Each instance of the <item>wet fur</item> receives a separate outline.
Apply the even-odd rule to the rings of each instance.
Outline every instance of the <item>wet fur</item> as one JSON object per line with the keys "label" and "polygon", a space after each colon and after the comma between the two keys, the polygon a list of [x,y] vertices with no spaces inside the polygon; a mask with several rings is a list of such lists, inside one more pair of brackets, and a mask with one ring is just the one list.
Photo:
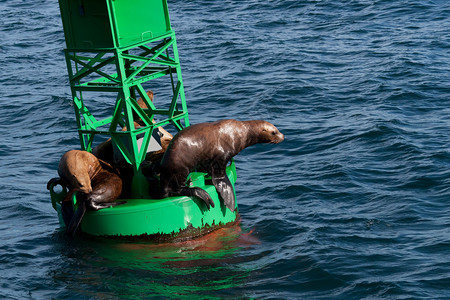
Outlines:
{"label": "wet fur", "polygon": [[[186,185],[186,181],[190,172],[197,168],[207,172],[212,176],[213,183],[227,207],[233,212],[235,208],[235,199],[233,189],[226,173],[226,165],[234,156],[247,147],[259,143],[279,143],[285,138],[274,125],[268,122],[260,120],[248,121],[222,120],[211,123],[201,123],[185,128],[175,136],[169,145],[164,155],[159,168],[160,172],[160,180],[163,197],[171,195],[189,195],[189,189]],[[196,196],[203,200],[208,208],[215,205],[209,195],[205,191],[205,195]]]}
{"label": "wet fur", "polygon": [[[53,178],[48,182],[47,187],[49,190],[51,184],[60,184],[68,187],[69,192],[62,204],[64,208],[64,220],[66,224],[68,234],[74,235],[83,217],[86,210],[97,210],[107,207],[116,205],[122,203],[114,202],[119,196],[122,190],[122,181],[112,166],[105,162],[98,159],[92,154],[86,151],[72,150],[64,154],[60,161],[58,169],[59,178]],[[70,215],[70,210],[67,206],[71,206],[71,199],[74,192],[77,192],[78,210]]]}

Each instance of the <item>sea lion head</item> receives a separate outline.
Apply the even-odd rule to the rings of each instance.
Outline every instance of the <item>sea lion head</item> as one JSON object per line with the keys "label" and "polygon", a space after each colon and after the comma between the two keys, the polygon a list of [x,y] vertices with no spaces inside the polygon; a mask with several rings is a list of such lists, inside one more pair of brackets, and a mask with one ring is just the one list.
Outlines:
{"label": "sea lion head", "polygon": [[256,130],[258,134],[258,141],[261,143],[267,143],[276,144],[282,142],[284,139],[284,135],[272,124],[266,121],[260,120],[262,121],[256,121]]}
{"label": "sea lion head", "polygon": [[101,168],[100,164],[95,156],[89,152],[77,150],[70,150],[64,154],[60,161],[58,168],[58,172],[61,178],[65,179],[71,189],[87,194],[92,192],[91,179]]}
{"label": "sea lion head", "polygon": [[74,190],[87,194],[91,193],[92,191],[91,181],[88,173],[83,173],[79,174],[73,174],[73,179],[71,182]]}

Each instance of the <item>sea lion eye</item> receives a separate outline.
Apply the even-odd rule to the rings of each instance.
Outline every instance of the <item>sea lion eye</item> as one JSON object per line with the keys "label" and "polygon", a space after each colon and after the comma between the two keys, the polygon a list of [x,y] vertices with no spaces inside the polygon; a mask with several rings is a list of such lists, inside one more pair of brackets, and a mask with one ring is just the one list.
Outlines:
{"label": "sea lion eye", "polygon": [[276,135],[276,131],[272,131],[272,135]]}

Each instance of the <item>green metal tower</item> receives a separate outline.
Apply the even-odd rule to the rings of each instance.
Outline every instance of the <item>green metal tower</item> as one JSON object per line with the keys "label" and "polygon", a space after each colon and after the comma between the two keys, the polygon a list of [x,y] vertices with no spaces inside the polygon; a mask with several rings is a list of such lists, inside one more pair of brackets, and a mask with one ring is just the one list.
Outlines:
{"label": "green metal tower", "polygon": [[[146,184],[141,171],[141,165],[145,158],[148,145],[154,128],[171,123],[179,130],[189,125],[188,113],[185,98],[175,34],[171,27],[166,0],[59,0],[67,48],[65,53],[78,130],[82,149],[90,152],[93,147],[94,138],[98,135],[106,135],[110,137],[128,163],[134,167],[134,176],[133,185]],[[143,86],[146,82],[165,76],[170,82],[172,96],[163,107],[157,108],[148,96]],[[109,101],[110,109],[109,113],[102,110],[94,116],[93,108],[107,108]],[[140,117],[144,126],[135,127],[134,116]],[[136,102],[140,96],[148,108],[142,109]],[[143,136],[142,147],[138,146],[137,135]],[[106,102],[99,102],[99,98],[106,99]]]}
{"label": "green metal tower", "polygon": [[[201,172],[191,172],[188,184],[192,187],[200,187],[210,195],[216,206],[207,210],[203,201],[185,196],[174,196],[156,200],[148,196],[149,184],[142,171],[153,132],[158,127],[172,124],[178,131],[189,125],[188,116],[175,35],[171,27],[166,0],[59,0],[67,48],[65,54],[80,141],[82,149],[91,152],[98,141],[103,143],[109,136],[114,148],[126,165],[126,176],[121,172],[121,179],[129,181],[128,173],[132,173],[131,194],[120,198],[125,204],[94,211],[87,211],[80,225],[82,232],[95,236],[113,237],[142,238],[162,241],[191,238],[205,234],[217,228],[238,222],[237,206],[233,212],[223,205],[209,175]],[[62,214],[62,202],[67,194],[67,186],[62,186],[62,192],[55,191],[53,183],[49,188],[53,207],[58,213],[61,226],[65,226]],[[146,91],[150,85],[163,91],[166,97],[153,103]],[[236,179],[236,166],[232,161],[225,171],[234,187]],[[72,197],[73,207],[76,211],[78,199],[75,192]],[[137,103],[139,98],[143,98],[143,104]],[[139,120],[139,126],[135,126],[135,120]]]}

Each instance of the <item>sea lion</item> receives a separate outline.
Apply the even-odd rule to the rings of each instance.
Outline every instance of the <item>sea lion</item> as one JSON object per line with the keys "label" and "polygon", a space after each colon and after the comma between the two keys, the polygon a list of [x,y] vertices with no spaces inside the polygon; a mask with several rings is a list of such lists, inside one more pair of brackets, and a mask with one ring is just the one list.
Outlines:
{"label": "sea lion", "polygon": [[[141,96],[137,101],[138,105],[143,109],[148,109],[148,108],[143,99],[142,98]],[[147,95],[152,102],[153,102],[154,98],[154,94],[153,91],[150,90],[146,92]]]}
{"label": "sea lion", "polygon": [[225,205],[233,212],[235,208],[235,197],[231,183],[226,174],[226,167],[231,158],[247,147],[259,143],[278,143],[284,140],[284,135],[272,124],[263,120],[240,121],[230,119],[207,123],[196,124],[185,128],[175,135],[165,152],[159,167],[160,173],[160,181],[163,197],[170,195],[182,195],[198,197],[204,201],[208,209],[210,205],[214,208],[214,204],[207,192],[197,187],[186,187],[186,181],[190,172],[196,168],[210,173],[213,184],[223,200]]}
{"label": "sea lion", "polygon": [[[63,155],[59,163],[58,170],[59,178],[50,179],[47,185],[48,190],[52,183],[64,185],[68,187],[69,193],[62,202],[63,218],[66,224],[66,230],[68,234],[74,235],[87,209],[96,210],[124,203],[125,202],[113,202],[120,196],[122,189],[122,181],[113,167],[107,163],[99,159],[92,154],[86,151],[74,150],[70,150]],[[78,192],[77,198],[78,208],[75,214],[72,210],[72,206],[71,199],[74,192]]]}
{"label": "sea lion", "polygon": [[146,159],[147,160],[151,161],[155,161],[162,158],[162,157],[167,149],[168,146],[173,138],[172,134],[171,134],[162,127],[158,127],[153,130],[157,130],[157,132],[160,138],[160,141],[161,149],[147,154]]}

